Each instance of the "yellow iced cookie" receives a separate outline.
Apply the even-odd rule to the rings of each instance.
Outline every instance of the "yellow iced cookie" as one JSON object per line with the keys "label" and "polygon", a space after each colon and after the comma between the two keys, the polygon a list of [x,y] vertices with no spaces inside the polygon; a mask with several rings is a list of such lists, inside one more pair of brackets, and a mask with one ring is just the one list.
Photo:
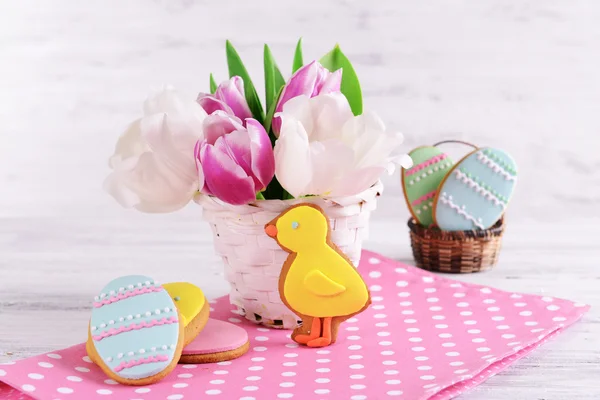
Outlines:
{"label": "yellow iced cookie", "polygon": [[205,326],[209,317],[210,309],[209,304],[200,288],[188,282],[176,282],[161,285],[168,292],[178,309],[182,317],[185,328],[185,334],[184,345],[191,343],[202,330]]}

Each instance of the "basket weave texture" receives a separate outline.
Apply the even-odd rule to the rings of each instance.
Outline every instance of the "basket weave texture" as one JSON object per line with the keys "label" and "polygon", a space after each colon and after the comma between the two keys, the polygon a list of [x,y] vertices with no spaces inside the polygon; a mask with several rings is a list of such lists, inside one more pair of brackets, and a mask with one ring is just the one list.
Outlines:
{"label": "basket weave texture", "polygon": [[319,205],[328,217],[330,221],[332,241],[348,256],[355,266],[359,264],[363,241],[368,237],[368,225],[371,211],[376,208],[376,201],[383,188],[380,182],[365,191],[355,196],[331,199],[316,197],[288,200],[270,200],[258,201],[248,205],[236,206],[225,203],[214,197],[200,194],[194,200],[203,207],[203,217],[211,226],[213,233],[215,250],[222,258],[225,276],[231,287],[230,302],[238,308],[238,313],[251,321],[276,328],[293,329],[301,323],[300,319],[283,304],[279,296],[278,284],[281,268],[288,255],[273,239],[268,237],[264,231],[264,225],[291,206],[300,203],[311,203]]}
{"label": "basket weave texture", "polygon": [[438,227],[426,228],[419,224],[412,218],[408,221],[413,255],[418,267],[426,270],[451,273],[468,273],[477,272],[492,268],[497,263],[500,250],[502,237],[505,225],[502,218],[494,226],[486,230],[458,231],[441,231]]}

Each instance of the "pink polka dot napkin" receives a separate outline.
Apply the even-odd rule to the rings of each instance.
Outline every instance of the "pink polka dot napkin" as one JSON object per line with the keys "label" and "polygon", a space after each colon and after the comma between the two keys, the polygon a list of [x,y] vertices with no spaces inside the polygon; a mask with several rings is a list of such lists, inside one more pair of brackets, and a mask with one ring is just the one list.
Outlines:
{"label": "pink polka dot napkin", "polygon": [[84,344],[0,366],[0,380],[8,385],[0,385],[0,399],[187,399],[212,398],[225,400],[298,399],[376,399],[393,398],[415,400],[453,398],[505,368],[576,321],[588,310],[588,306],[560,299],[504,292],[491,288],[456,282],[382,257],[365,250],[360,268],[372,292],[373,304],[367,311],[343,324],[336,344],[322,350],[299,347],[289,340],[289,332],[253,325],[233,313],[226,297],[214,301],[211,317],[239,324],[248,330],[251,341],[250,352],[237,360],[205,365],[180,365],[165,380],[147,387],[123,386],[107,378],[86,356]]}

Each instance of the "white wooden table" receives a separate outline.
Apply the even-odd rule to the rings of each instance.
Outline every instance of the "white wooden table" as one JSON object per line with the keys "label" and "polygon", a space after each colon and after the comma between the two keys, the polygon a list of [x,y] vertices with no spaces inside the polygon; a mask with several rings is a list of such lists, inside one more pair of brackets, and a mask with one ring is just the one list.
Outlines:
{"label": "white wooden table", "polygon": [[[599,148],[600,62],[600,3],[593,1],[536,1],[420,2],[388,0],[374,2],[305,0],[301,2],[167,1],[25,1],[0,3],[0,362],[25,357],[84,341],[91,297],[109,280],[124,273],[145,273],[162,280],[187,280],[199,284],[211,298],[228,293],[217,258],[213,254],[210,233],[196,204],[170,215],[145,215],[122,209],[100,189],[117,135],[137,114],[149,88],[169,82],[191,96],[207,88],[209,71],[225,79],[224,39],[232,38],[255,78],[255,85],[262,87],[262,42],[269,41],[282,69],[289,70],[295,39],[305,36],[306,57],[319,57],[338,40],[353,61],[363,84],[366,106],[378,111],[391,129],[404,131],[408,148],[452,137],[504,148],[514,155],[521,167],[518,188],[507,217],[508,225],[499,266],[493,271],[454,278],[509,290],[557,296],[591,304],[592,312],[562,335],[462,397],[471,400],[530,399],[600,399],[600,286],[599,247],[600,165]],[[404,205],[397,175],[385,179],[386,190],[373,217],[369,249],[411,264]]]}

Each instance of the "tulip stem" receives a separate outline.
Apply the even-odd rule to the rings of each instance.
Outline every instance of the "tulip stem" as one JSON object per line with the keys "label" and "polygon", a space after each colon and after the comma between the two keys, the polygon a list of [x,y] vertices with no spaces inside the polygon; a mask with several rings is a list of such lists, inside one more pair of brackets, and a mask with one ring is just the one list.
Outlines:
{"label": "tulip stem", "polygon": [[265,198],[263,194],[261,193],[263,192],[258,192],[256,195],[256,199],[259,200],[265,200]]}

